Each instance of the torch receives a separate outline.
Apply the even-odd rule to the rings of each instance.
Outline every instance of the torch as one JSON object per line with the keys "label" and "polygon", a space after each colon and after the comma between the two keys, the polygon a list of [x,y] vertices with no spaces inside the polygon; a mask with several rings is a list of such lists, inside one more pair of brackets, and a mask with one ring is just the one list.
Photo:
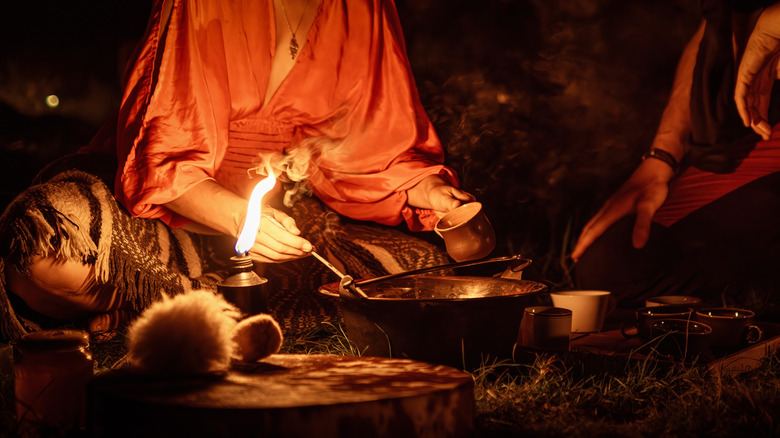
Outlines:
{"label": "torch", "polygon": [[244,314],[251,315],[262,313],[269,313],[267,284],[268,280],[256,274],[252,260],[247,254],[254,242],[260,225],[262,197],[275,186],[276,178],[271,170],[268,177],[258,183],[253,190],[249,200],[246,217],[241,231],[236,241],[235,250],[237,255],[230,258],[231,263],[229,276],[217,284],[218,290],[227,300],[237,306]]}

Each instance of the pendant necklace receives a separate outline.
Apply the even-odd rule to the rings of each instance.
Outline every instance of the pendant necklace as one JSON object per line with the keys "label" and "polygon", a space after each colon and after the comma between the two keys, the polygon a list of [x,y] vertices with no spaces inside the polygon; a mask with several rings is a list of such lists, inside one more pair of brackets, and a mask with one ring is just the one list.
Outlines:
{"label": "pendant necklace", "polygon": [[297,56],[299,48],[298,42],[296,38],[296,33],[299,29],[301,25],[307,9],[310,0],[307,0],[304,6],[299,22],[294,31],[290,23],[285,4],[285,0],[281,0],[281,2],[286,22],[290,31],[291,35],[290,47],[289,48],[291,57],[293,60]]}

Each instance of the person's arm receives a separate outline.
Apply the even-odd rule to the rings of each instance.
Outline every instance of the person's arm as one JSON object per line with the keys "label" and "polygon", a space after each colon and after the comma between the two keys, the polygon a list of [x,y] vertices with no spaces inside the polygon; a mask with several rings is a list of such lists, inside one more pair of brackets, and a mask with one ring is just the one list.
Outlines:
{"label": "person's arm", "polygon": [[[612,225],[621,218],[632,213],[636,214],[636,218],[632,238],[633,247],[642,248],[647,243],[653,216],[665,200],[668,193],[668,183],[674,176],[676,170],[664,161],[652,157],[643,160],[631,176],[584,227],[571,255],[572,260],[577,261],[587,248]],[[679,164],[685,154],[691,127],[691,120],[689,103],[695,63],[704,29],[703,23],[686,46],[678,64],[670,97],[663,113],[651,147],[670,153]]]}
{"label": "person's arm", "polygon": [[[249,202],[212,180],[204,180],[182,195],[163,206],[194,222],[188,229],[198,232],[210,231],[237,237],[241,230]],[[280,262],[300,258],[308,255],[312,249],[311,243],[302,238],[293,218],[275,209],[264,206],[263,213],[269,215],[282,224],[283,228],[263,216],[254,244],[248,254],[257,262]]]}
{"label": "person's arm", "polygon": [[767,8],[762,12],[748,41],[738,69],[735,91],[735,102],[740,115],[745,126],[750,127],[765,140],[769,140],[771,133],[771,127],[768,121],[768,110],[772,87],[776,78],[780,78],[778,67],[780,60],[780,2]]}

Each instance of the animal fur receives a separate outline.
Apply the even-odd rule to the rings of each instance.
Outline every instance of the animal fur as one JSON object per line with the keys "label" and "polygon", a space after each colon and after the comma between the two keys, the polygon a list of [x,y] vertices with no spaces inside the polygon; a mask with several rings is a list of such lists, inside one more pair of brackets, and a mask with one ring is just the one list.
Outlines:
{"label": "animal fur", "polygon": [[240,322],[241,312],[220,295],[204,290],[199,290],[164,299],[150,306],[128,329],[128,362],[140,371],[157,374],[178,374],[187,375],[223,372],[229,368],[231,360],[256,361],[278,351],[282,342],[282,333],[278,323],[270,315],[261,314],[250,317]]}
{"label": "animal fur", "polygon": [[265,314],[260,314],[246,318],[239,322],[233,331],[234,353],[234,358],[249,362],[253,362],[278,352],[282,344],[283,338],[281,328],[275,319],[269,315]]}

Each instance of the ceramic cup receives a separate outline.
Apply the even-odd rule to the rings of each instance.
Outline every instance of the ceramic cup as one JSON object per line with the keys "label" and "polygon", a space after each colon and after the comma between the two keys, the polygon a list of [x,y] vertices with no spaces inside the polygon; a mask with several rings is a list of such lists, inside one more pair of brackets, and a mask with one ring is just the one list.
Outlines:
{"label": "ceramic cup", "polygon": [[668,296],[660,296],[649,298],[645,300],[645,306],[648,307],[668,305],[680,305],[694,308],[696,309],[702,306],[702,299],[697,297],[681,295],[670,295]]}
{"label": "ceramic cup", "polygon": [[434,229],[437,234],[443,238],[448,253],[456,262],[475,260],[483,258],[490,254],[495,247],[496,243],[495,233],[483,210],[481,202],[471,202],[462,205],[450,211],[440,218]]}
{"label": "ceramic cup", "polygon": [[546,306],[525,307],[518,334],[517,345],[557,351],[568,351],[570,347],[570,342],[572,319],[572,312],[568,309]]}
{"label": "ceramic cup", "polygon": [[554,306],[572,310],[572,332],[581,333],[598,332],[603,328],[604,321],[610,310],[610,303],[611,293],[608,291],[596,290],[573,290],[567,291],[552,292],[550,295]]}
{"label": "ceramic cup", "polygon": [[663,354],[684,360],[692,360],[709,351],[710,340],[712,331],[711,327],[701,322],[682,319],[662,319],[653,323],[651,330],[653,339],[657,339],[658,343],[656,346],[657,351]]}
{"label": "ceramic cup", "polygon": [[758,342],[763,338],[763,330],[757,326],[752,324],[755,313],[746,309],[722,307],[720,308],[707,308],[701,309],[696,312],[696,320],[708,325],[712,328],[711,342],[711,346],[733,349]]}
{"label": "ceramic cup", "polygon": [[666,305],[668,306],[657,306],[640,308],[636,312],[636,319],[637,335],[642,342],[649,342],[652,338],[652,326],[654,322],[664,319],[674,319],[691,320],[693,315],[693,309],[686,306]]}

